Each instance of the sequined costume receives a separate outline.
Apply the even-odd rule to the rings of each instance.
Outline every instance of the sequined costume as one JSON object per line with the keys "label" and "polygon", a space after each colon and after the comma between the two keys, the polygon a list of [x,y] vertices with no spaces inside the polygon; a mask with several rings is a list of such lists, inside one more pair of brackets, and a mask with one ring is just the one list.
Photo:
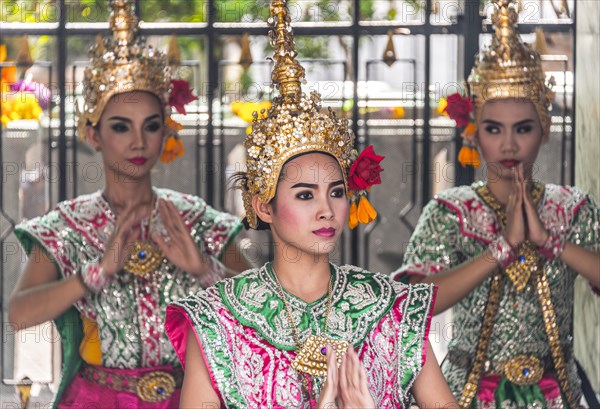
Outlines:
{"label": "sequined costume", "polygon": [[[211,377],[213,387],[226,408],[303,408],[314,407],[324,379],[313,375],[307,391],[302,385],[300,375],[290,365],[296,355],[296,346],[271,266],[268,262],[263,268],[249,270],[232,279],[225,280],[206,290],[186,299],[173,303],[167,310],[166,330],[181,361],[185,363],[188,330],[193,327]],[[334,338],[348,340],[357,351],[366,369],[369,389],[378,407],[397,408],[406,407],[409,399],[409,390],[425,361],[425,351],[435,291],[433,286],[427,285],[408,286],[390,281],[385,275],[371,273],[356,267],[331,265],[333,284],[332,308],[329,319],[328,335]],[[302,343],[310,333],[318,333],[324,325],[327,295],[309,304],[286,292],[286,298],[294,320],[297,324]]]}
{"label": "sequined costume", "polygon": [[[62,335],[64,358],[62,392],[79,370],[83,360],[103,367],[133,370],[137,368],[164,366],[179,366],[175,353],[162,329],[164,323],[166,304],[194,293],[222,278],[224,269],[216,270],[197,279],[176,267],[164,258],[158,269],[146,277],[138,277],[121,271],[108,287],[96,294],[90,293],[75,303],[76,312],[72,309],[56,320]],[[36,244],[49,255],[64,279],[76,274],[84,263],[102,258],[115,226],[115,215],[102,192],[98,192],[59,203],[54,210],[43,216],[24,222],[16,227],[15,232],[28,254]],[[214,210],[200,198],[165,189],[154,188],[154,193],[158,199],[172,202],[179,210],[180,215],[196,243],[207,256],[217,259],[221,257],[227,245],[242,227],[240,221],[234,216]],[[159,214],[157,199],[153,214],[152,233],[167,235]],[[100,362],[92,362],[97,358],[90,358],[98,348],[101,355]]]}
{"label": "sequined costume", "polygon": [[[494,320],[482,376],[474,403],[475,407],[496,408],[516,408],[516,396],[530,407],[562,408],[568,406],[555,376],[551,347],[546,331],[536,287],[531,279],[520,293],[506,276],[501,276],[499,309]],[[501,228],[495,213],[477,192],[483,185],[482,181],[473,185],[454,188],[438,194],[425,208],[407,248],[404,265],[391,276],[402,281],[411,275],[428,276],[444,272],[480,255],[500,233]],[[595,252],[600,252],[600,212],[593,199],[576,188],[547,184],[537,208],[541,220],[549,231],[565,230],[567,241]],[[475,358],[475,352],[484,318],[484,313],[493,278],[490,277],[453,307],[453,338],[449,345],[449,352],[441,368],[454,394],[460,396]],[[549,283],[559,336],[558,344],[563,351],[568,381],[575,400],[581,398],[581,388],[574,361],[571,331],[573,316],[573,290],[576,273],[557,258],[551,262],[545,261],[543,269]],[[504,376],[508,360],[520,355],[537,357],[542,364],[544,376],[535,385],[525,386],[513,384]],[[525,365],[521,371],[530,370]]]}

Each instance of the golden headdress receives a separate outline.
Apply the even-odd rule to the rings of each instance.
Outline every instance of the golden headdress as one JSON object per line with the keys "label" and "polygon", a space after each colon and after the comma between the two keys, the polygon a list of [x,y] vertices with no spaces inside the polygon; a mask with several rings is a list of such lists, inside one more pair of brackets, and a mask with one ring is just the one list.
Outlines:
{"label": "golden headdress", "polygon": [[535,106],[540,118],[543,130],[549,119],[549,111],[554,94],[551,88],[551,83],[547,83],[539,54],[528,45],[523,43],[517,29],[518,15],[517,4],[510,0],[494,0],[495,9],[491,19],[495,30],[491,46],[480,54],[467,81],[475,107],[475,119],[479,118],[480,111],[486,101],[497,99],[513,98],[530,100]]}
{"label": "golden headdress", "polygon": [[330,108],[328,112],[320,112],[321,103],[319,93],[313,92],[307,96],[301,89],[301,83],[304,79],[304,69],[296,59],[297,52],[290,22],[290,18],[285,0],[275,0],[271,2],[269,23],[271,27],[269,34],[272,44],[275,48],[274,57],[275,63],[271,79],[281,94],[274,98],[272,106],[266,114],[261,110],[261,117],[255,112],[251,131],[244,143],[247,153],[247,176],[241,184],[246,216],[250,227],[257,228],[258,220],[251,203],[252,197],[257,194],[262,203],[267,203],[275,196],[276,188],[280,173],[285,162],[296,155],[309,152],[323,152],[331,155],[339,162],[347,188],[347,174],[354,158],[354,135],[348,128],[347,120],[338,118]]}
{"label": "golden headdress", "polygon": [[133,10],[134,0],[110,0],[111,12],[109,23],[113,36],[102,39],[98,37],[95,44],[89,50],[90,64],[85,70],[83,84],[84,107],[83,112],[79,112],[78,125],[78,130],[80,137],[85,138],[85,127],[89,124],[96,126],[110,98],[118,94],[134,91],[144,91],[149,92],[157,96],[163,105],[165,112],[165,120],[170,117],[171,107],[168,102],[171,83],[171,73],[167,56],[146,43],[145,38],[137,36],[138,20]]}

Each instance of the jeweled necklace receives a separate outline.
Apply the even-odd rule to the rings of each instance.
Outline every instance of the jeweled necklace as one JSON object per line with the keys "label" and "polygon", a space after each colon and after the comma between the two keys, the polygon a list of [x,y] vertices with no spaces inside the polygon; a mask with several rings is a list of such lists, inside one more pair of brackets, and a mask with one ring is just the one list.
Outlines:
{"label": "jeweled necklace", "polygon": [[349,345],[348,341],[336,339],[326,336],[332,300],[333,274],[328,283],[327,307],[323,332],[316,335],[310,334],[305,342],[301,344],[296,326],[287,303],[283,288],[278,278],[276,273],[272,271],[278,286],[279,296],[283,302],[288,320],[296,346],[297,355],[291,365],[296,371],[314,376],[325,377],[327,373],[326,350],[326,345],[328,345],[336,350],[338,368],[341,364],[342,355],[346,352]]}
{"label": "jeweled necklace", "polygon": [[[150,203],[148,223],[148,231],[145,239],[143,238],[134,242],[129,256],[127,259],[123,268],[127,272],[142,278],[156,269],[162,261],[163,257],[162,251],[151,241],[151,233],[155,196],[153,192]],[[110,203],[105,194],[105,197],[110,207]],[[141,232],[142,237],[144,233],[143,226]],[[111,205],[111,210],[116,214]]]}

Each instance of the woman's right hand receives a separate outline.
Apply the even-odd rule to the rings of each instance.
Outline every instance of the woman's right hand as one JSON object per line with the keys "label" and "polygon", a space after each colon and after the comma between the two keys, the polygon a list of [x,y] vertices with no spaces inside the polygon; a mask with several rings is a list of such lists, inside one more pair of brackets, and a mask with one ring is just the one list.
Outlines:
{"label": "woman's right hand", "polygon": [[131,207],[120,213],[117,217],[114,232],[110,239],[103,257],[101,261],[101,266],[107,276],[114,276],[123,268],[130,255],[134,241],[138,239],[141,235],[140,225],[143,218],[147,216],[148,209],[148,205],[138,205],[140,206]]}
{"label": "woman's right hand", "polygon": [[525,219],[523,213],[523,192],[525,191],[524,186],[525,183],[523,175],[516,167],[513,167],[514,182],[513,187],[513,192],[510,194],[506,208],[507,220],[504,235],[509,244],[514,248],[518,247],[526,238],[526,234]]}
{"label": "woman's right hand", "polygon": [[327,371],[326,380],[321,391],[317,405],[317,409],[334,409],[337,407],[336,402],[339,384],[338,377],[337,354],[334,348],[328,345],[327,344],[326,349]]}

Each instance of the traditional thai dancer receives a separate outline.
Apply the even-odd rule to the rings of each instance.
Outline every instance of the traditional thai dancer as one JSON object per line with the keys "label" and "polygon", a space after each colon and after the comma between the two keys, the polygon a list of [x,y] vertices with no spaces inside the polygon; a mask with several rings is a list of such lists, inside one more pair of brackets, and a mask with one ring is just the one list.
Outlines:
{"label": "traditional thai dancer", "polygon": [[271,109],[256,117],[245,143],[247,151],[247,172],[236,177],[244,199],[247,222],[253,229],[270,228],[274,242],[274,259],[260,268],[247,271],[168,307],[166,331],[185,368],[181,407],[276,408],[338,407],[343,408],[407,408],[413,394],[420,407],[444,407],[455,402],[445,382],[428,341],[428,333],[435,292],[432,285],[410,286],[390,281],[388,277],[353,266],[338,266],[330,262],[330,256],[348,219],[350,193],[356,212],[351,218],[367,220],[374,214],[364,195],[371,185],[378,183],[381,157],[368,148],[356,160],[354,152],[354,139],[346,120],[338,119],[333,111],[320,112],[320,95],[301,93],[304,68],[296,61],[296,50],[285,0],[275,0],[271,6],[272,39],[275,46],[273,80],[280,92]]}
{"label": "traditional thai dancer", "polygon": [[84,86],[85,108],[79,118],[78,131],[102,156],[106,184],[103,190],[60,203],[48,214],[17,225],[15,232],[30,257],[10,300],[9,321],[18,329],[53,320],[62,335],[63,361],[62,381],[54,405],[63,408],[120,407],[170,408],[178,406],[183,371],[163,329],[167,304],[197,291],[250,266],[237,249],[234,238],[242,226],[237,217],[214,210],[198,197],[152,186],[151,170],[161,156],[166,137],[173,133],[169,101],[174,99],[167,56],[145,43],[144,39],[136,35],[137,21],[132,9],[134,0],[112,0],[110,26],[113,35],[96,44],[91,50],[90,66],[85,70]]}
{"label": "traditional thai dancer", "polygon": [[481,53],[468,80],[468,93],[466,97],[456,94],[449,97],[446,110],[464,131],[465,145],[458,158],[465,164],[479,165],[478,148],[487,164],[487,180],[445,191],[437,195],[425,208],[408,246],[404,265],[393,275],[394,279],[436,284],[439,288],[435,313],[453,307],[454,334],[442,370],[461,407],[494,408],[540,407],[549,408],[578,407],[582,392],[574,358],[572,335],[574,282],[578,273],[596,288],[600,287],[600,212],[593,198],[575,187],[546,184],[534,179],[535,160],[542,145],[548,141],[551,117],[549,111],[553,94],[543,72],[539,54],[523,43],[517,30],[517,4],[507,0],[496,0],[493,21],[495,31],[491,46]]}

